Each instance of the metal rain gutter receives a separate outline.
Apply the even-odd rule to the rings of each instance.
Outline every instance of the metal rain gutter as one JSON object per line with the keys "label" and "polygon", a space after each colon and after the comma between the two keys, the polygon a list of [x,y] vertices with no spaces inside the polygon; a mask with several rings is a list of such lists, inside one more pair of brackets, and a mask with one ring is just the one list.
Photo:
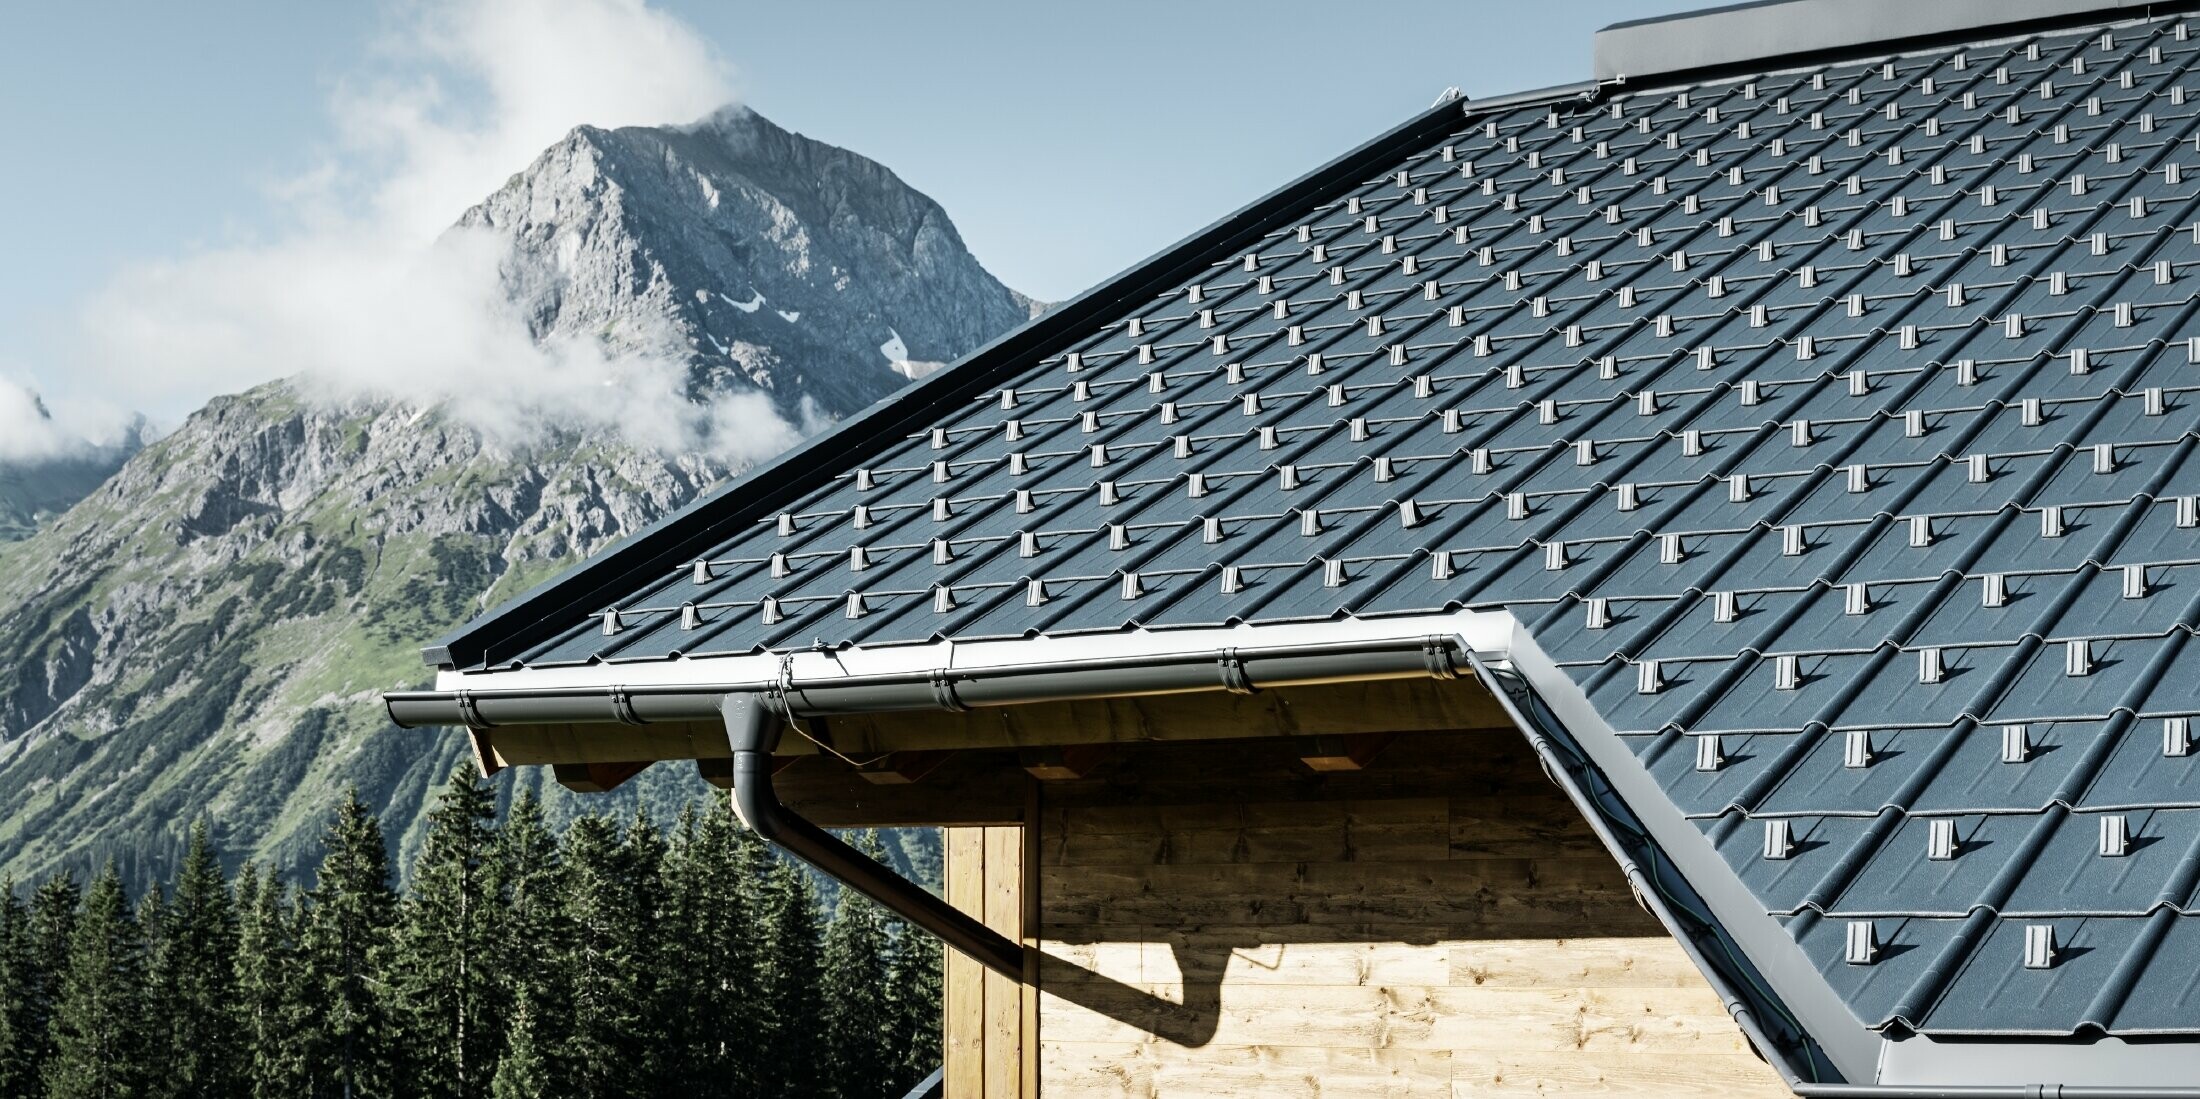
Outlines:
{"label": "metal rain gutter", "polygon": [[1265,688],[1396,678],[1457,678],[1466,643],[1456,635],[1433,634],[1398,638],[1222,648],[1163,654],[1129,654],[1007,665],[942,667],[920,671],[803,677],[698,684],[392,692],[383,697],[391,721],[401,727],[460,726],[483,730],[501,725],[552,723],[645,724],[719,719],[721,699],[727,695],[769,693],[783,699],[787,716],[937,711],[1218,690],[1242,692]]}
{"label": "metal rain gutter", "polygon": [[1263,688],[1396,678],[1456,679],[1472,650],[1459,635],[1432,634],[1397,638],[1218,649],[1161,655],[1129,654],[1027,664],[801,679],[785,673],[778,681],[636,688],[566,688],[530,691],[392,693],[384,698],[392,720],[401,726],[461,725],[479,729],[521,722],[640,723],[716,718],[724,722],[733,756],[733,806],[750,829],[1001,975],[1021,983],[1027,982],[1026,949],[783,807],[772,786],[772,753],[789,718],[835,714],[966,710],[974,707],[1206,691],[1250,692]]}
{"label": "metal rain gutter", "polygon": [[[1613,829],[1608,812],[1584,783],[1581,772],[1594,766],[1584,757],[1571,757],[1553,741],[1567,735],[1554,719],[1545,720],[1523,707],[1534,699],[1525,675],[1491,668],[1478,655],[1468,654],[1473,671],[1522,731],[1553,781],[1562,788],[1616,860],[1641,903],[1664,925],[1714,990],[1754,1048],[1780,1073],[1786,1086],[1802,1099],[2200,1099],[2200,1086],[2020,1084],[1998,1085],[1929,1084],[1872,1084],[1814,1081],[1796,1064],[1789,1043],[1775,1043],[1760,1020],[1752,998],[1740,988],[1726,966],[1713,963],[1704,952],[1699,936],[1640,864],[1626,852],[1641,845],[1655,858],[1656,844],[1645,835],[1638,845],[1624,842]],[[1809,1042],[1808,1034],[1795,1027],[1799,1040]]]}

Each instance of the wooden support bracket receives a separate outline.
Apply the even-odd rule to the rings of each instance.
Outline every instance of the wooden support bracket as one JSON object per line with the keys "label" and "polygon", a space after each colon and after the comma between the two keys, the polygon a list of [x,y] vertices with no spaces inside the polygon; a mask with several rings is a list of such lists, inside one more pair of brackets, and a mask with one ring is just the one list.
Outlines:
{"label": "wooden support bracket", "polygon": [[652,760],[602,763],[558,763],[552,765],[556,780],[567,789],[581,793],[601,793],[613,790],[651,765]]}
{"label": "wooden support bracket", "polygon": [[1087,777],[1109,762],[1116,755],[1113,746],[1095,744],[1025,749],[1019,752],[1019,765],[1033,777],[1042,781],[1069,781]]}
{"label": "wooden support bracket", "polygon": [[492,777],[504,769],[504,765],[498,757],[494,748],[489,731],[484,729],[468,729],[473,755],[481,777],[485,779]]}
{"label": "wooden support bracket", "polygon": [[1316,736],[1299,749],[1300,761],[1315,772],[1360,771],[1395,740],[1396,733],[1378,733]]}
{"label": "wooden support bracket", "polygon": [[867,781],[883,785],[898,785],[918,782],[940,766],[951,755],[946,750],[893,752],[868,762],[859,768],[857,773]]}

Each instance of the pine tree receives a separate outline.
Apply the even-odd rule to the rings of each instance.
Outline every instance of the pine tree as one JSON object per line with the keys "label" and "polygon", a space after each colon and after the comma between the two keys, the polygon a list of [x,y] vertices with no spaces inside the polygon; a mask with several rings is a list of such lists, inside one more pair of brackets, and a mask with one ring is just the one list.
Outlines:
{"label": "pine tree", "polygon": [[821,1094],[822,1088],[816,1074],[824,1052],[818,1036],[820,960],[817,902],[807,869],[789,858],[774,859],[762,892],[760,931],[765,948],[758,981],[765,1010],[760,1032],[770,1053],[761,1065],[759,1094],[791,1097]]}
{"label": "pine tree", "polygon": [[158,1074],[151,1092],[175,1099],[229,1099],[239,1093],[243,1080],[237,988],[238,923],[233,898],[214,851],[207,821],[194,823],[182,868],[153,949],[149,972],[148,1022]]}
{"label": "pine tree", "polygon": [[37,961],[32,944],[29,910],[18,894],[13,877],[0,877],[0,1096],[28,1096],[35,1092],[39,1083],[34,1064],[33,995],[38,982]]}
{"label": "pine tree", "polygon": [[667,949],[669,934],[664,922],[665,866],[670,853],[665,835],[639,804],[622,835],[620,860],[625,872],[629,914],[627,932],[638,978],[635,989],[641,1023],[629,1065],[630,1087],[650,1096],[670,1093],[666,1077],[678,1058],[663,1038],[663,1021],[674,1014],[673,998],[680,992],[680,981],[670,973],[675,955]]}
{"label": "pine tree", "polygon": [[636,1093],[634,1076],[648,1022],[644,1015],[646,975],[640,965],[638,906],[628,853],[617,828],[606,818],[590,816],[572,822],[564,844],[566,930],[559,970],[568,992],[569,1025],[561,1047],[563,1092],[578,1099],[603,1099]]}
{"label": "pine tree", "polygon": [[491,860],[492,891],[504,928],[491,947],[492,968],[499,987],[499,1013],[513,1019],[524,1008],[529,1018],[526,1042],[551,1079],[558,1075],[557,1055],[565,1038],[562,1021],[569,1016],[569,983],[563,975],[569,924],[565,914],[563,861],[558,838],[546,825],[540,801],[530,793],[515,797],[503,826],[498,830]]}
{"label": "pine tree", "polygon": [[550,1068],[536,1037],[534,1022],[535,1011],[525,998],[511,1006],[502,1054],[496,1066],[491,1088],[491,1099],[549,1099],[553,1094],[550,1082]]}
{"label": "pine tree", "polygon": [[703,1099],[730,1099],[758,1094],[756,1071],[761,1052],[754,1038],[760,1020],[754,996],[759,948],[755,936],[752,870],[761,842],[735,821],[728,802],[715,799],[698,812],[692,804],[683,813],[666,869],[666,967],[674,984],[666,998],[665,1043],[671,1059],[667,1084],[671,1093]]}
{"label": "pine tree", "polygon": [[143,1095],[158,1095],[161,1082],[168,1078],[173,1069],[169,1059],[173,1048],[165,1039],[163,1023],[164,1007],[158,1000],[156,991],[169,979],[165,968],[170,914],[161,882],[153,881],[135,906],[133,917],[138,933],[140,967],[137,978],[142,994],[133,1017],[140,1037],[138,1078],[143,1084]]}
{"label": "pine tree", "polygon": [[130,1099],[141,1094],[144,1057],[141,930],[133,919],[117,866],[110,861],[85,896],[83,910],[71,934],[59,1001],[51,1024],[55,1049],[43,1072],[48,1099]]}
{"label": "pine tree", "polygon": [[245,1084],[237,1093],[260,1099],[288,1099],[306,1092],[307,1005],[302,994],[299,915],[292,890],[271,868],[263,877],[250,863],[240,870],[237,907],[240,914],[235,976],[240,1052]]}
{"label": "pine tree", "polygon": [[[888,933],[884,914],[877,904],[853,889],[842,888],[834,917],[824,937],[819,993],[822,1000],[825,1092],[834,1099],[866,1099],[883,1094],[899,1073],[887,1043],[892,1024],[888,994]],[[855,838],[856,849],[876,860],[885,852],[875,831],[866,831]]]}
{"label": "pine tree", "polygon": [[404,1094],[432,1099],[480,1099],[487,1094],[501,1040],[493,974],[487,963],[499,929],[491,893],[494,797],[469,764],[454,771],[427,819],[427,835],[414,865],[411,890],[402,904],[390,966],[390,990],[395,1018],[410,1071]]}
{"label": "pine tree", "polygon": [[25,1059],[22,1070],[29,1080],[41,1080],[54,1051],[52,1022],[61,996],[61,983],[83,894],[74,877],[64,872],[47,879],[33,895],[29,908],[29,939],[30,965],[25,981],[26,1000],[24,1018]]}
{"label": "pine tree", "polygon": [[390,885],[385,841],[378,820],[353,791],[349,791],[325,837],[326,852],[318,870],[304,942],[304,961],[315,1033],[308,1059],[315,1095],[351,1099],[389,1094],[399,1050],[391,1040],[376,968],[385,958],[397,902]]}
{"label": "pine tree", "polygon": [[899,1070],[893,1091],[907,1090],[942,1064],[942,951],[940,941],[928,932],[896,922],[893,926],[895,943],[889,986],[893,1040],[891,1047],[898,1058]]}

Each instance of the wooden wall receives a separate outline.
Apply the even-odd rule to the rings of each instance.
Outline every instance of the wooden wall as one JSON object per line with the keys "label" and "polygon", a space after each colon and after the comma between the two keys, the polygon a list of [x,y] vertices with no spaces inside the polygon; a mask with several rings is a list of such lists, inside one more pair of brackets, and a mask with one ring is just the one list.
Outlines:
{"label": "wooden wall", "polygon": [[1289,740],[1156,746],[1127,750],[1113,769],[1079,781],[1044,784],[1037,816],[1036,935],[1043,953],[1036,1033],[1040,1090],[1048,1099],[1163,1096],[1786,1095],[1776,1075],[1758,1059],[1677,945],[1636,905],[1615,865],[1513,732],[1403,735],[1360,772],[1314,774]]}

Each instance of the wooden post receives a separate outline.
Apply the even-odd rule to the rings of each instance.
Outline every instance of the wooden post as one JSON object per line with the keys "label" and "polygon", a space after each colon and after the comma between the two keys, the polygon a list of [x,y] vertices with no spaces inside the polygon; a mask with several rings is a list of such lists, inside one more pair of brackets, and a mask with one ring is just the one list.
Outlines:
{"label": "wooden post", "polygon": [[[950,949],[945,960],[943,1040],[945,1099],[1031,1099],[1036,1075],[1034,1029],[1038,1000],[1027,986],[992,972]],[[945,829],[947,898],[957,907],[981,918],[988,926],[1017,941],[1026,941],[1026,913],[1031,903],[1025,880],[1036,862],[1026,856],[1030,841],[1023,827],[1010,825]]]}

